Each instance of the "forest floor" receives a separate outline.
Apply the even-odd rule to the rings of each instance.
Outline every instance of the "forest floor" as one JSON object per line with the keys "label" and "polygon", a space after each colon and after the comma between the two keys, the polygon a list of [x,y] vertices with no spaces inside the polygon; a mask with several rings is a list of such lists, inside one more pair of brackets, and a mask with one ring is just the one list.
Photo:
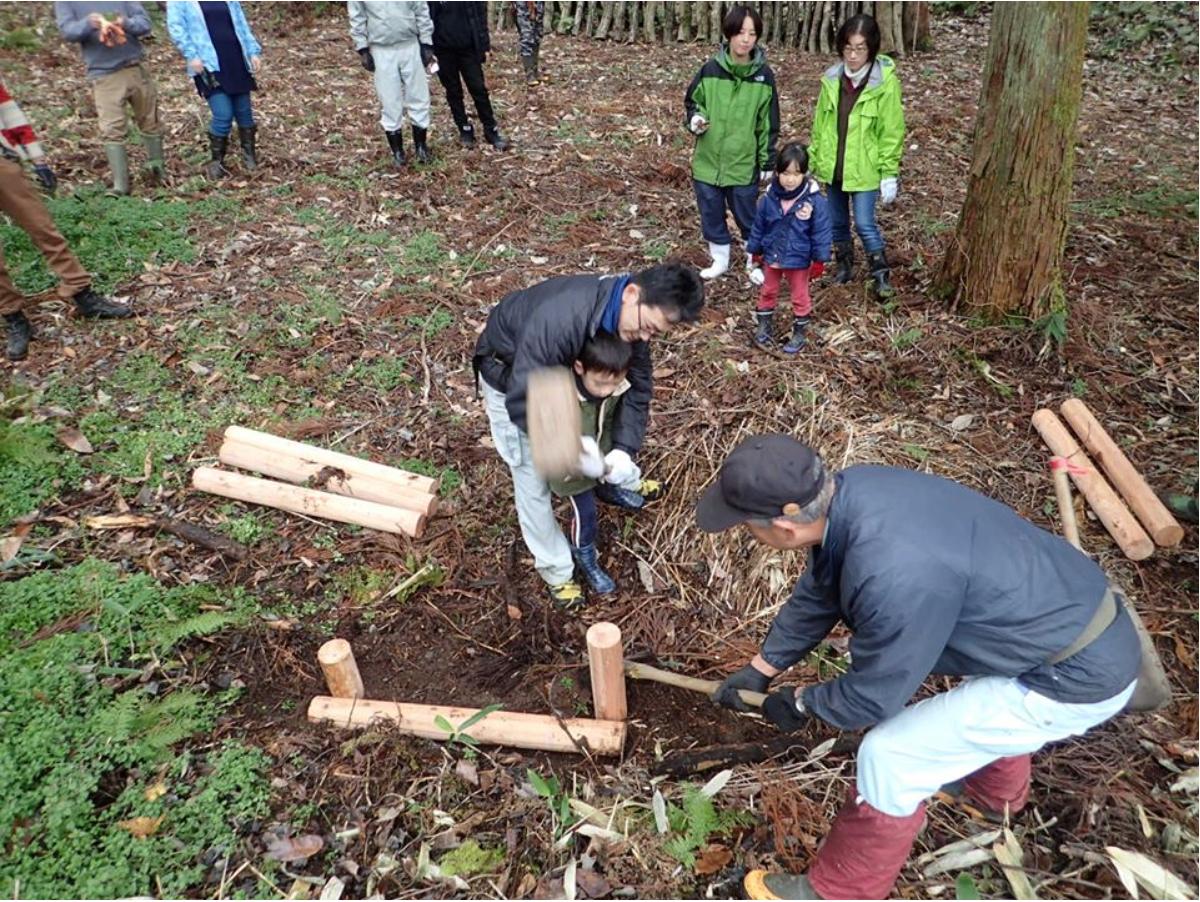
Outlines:
{"label": "forest floor", "polygon": [[[51,209],[103,287],[137,306],[135,321],[92,324],[69,315],[17,230],[0,226],[11,270],[37,300],[29,360],[5,368],[0,471],[0,528],[10,536],[0,579],[0,709],[9,728],[0,744],[1,821],[18,831],[0,847],[0,888],[7,895],[317,895],[324,886],[348,896],[552,897],[573,881],[579,898],[729,895],[740,868],[778,863],[802,868],[825,832],[852,778],[853,754],[825,746],[736,770],[711,804],[689,783],[654,777],[656,762],[688,748],[773,738],[761,720],[715,709],[702,697],[646,683],[629,685],[630,735],[623,758],[607,761],[440,744],[373,729],[353,736],[306,722],[308,700],[325,691],[315,649],[331,635],[351,640],[371,698],[577,715],[591,713],[583,631],[598,619],[620,624],[630,656],[713,679],[748,660],[803,566],[803,557],[755,547],[739,532],[710,538],[695,529],[690,508],[726,452],[749,432],[786,431],[812,442],[837,466],[873,461],[947,475],[1002,501],[1048,530],[1058,528],[1046,449],[1029,424],[1034,410],[1081,396],[1159,491],[1194,493],[1197,475],[1197,93],[1194,75],[1137,58],[1087,60],[1066,267],[1067,335],[1060,348],[1034,323],[986,326],[940,308],[925,292],[963,203],[988,21],[935,18],[935,51],[900,61],[908,128],[900,202],[880,214],[900,294],[883,306],[862,284],[815,286],[816,340],[793,361],[755,352],[749,343],[753,290],[738,268],[712,286],[703,321],[655,345],[655,402],[642,467],[671,484],[668,498],[640,517],[605,512],[600,544],[621,591],[573,616],[549,608],[517,530],[509,482],[473,392],[469,354],[490,306],[509,291],[561,273],[626,271],[670,257],[705,263],[689,179],[682,90],[707,53],[700,45],[630,46],[550,36],[543,47],[544,85],[525,89],[510,32],[495,35],[487,80],[512,152],[459,149],[439,85],[434,85],[433,165],[399,172],[388,166],[373,92],[336,15],[286,27],[252,4],[267,64],[256,99],[262,169],[211,186],[199,176],[207,116],[160,27],[150,54],[167,131],[172,186],[106,199],[94,112],[77,54],[57,40],[45,3],[16,11],[0,61],[6,83],[39,130],[63,185]],[[1196,889],[1197,557],[1193,525],[1180,546],[1131,563],[1081,505],[1083,544],[1130,593],[1151,628],[1175,686],[1174,705],[1157,715],[1124,717],[1035,756],[1033,805],[1011,824],[1028,877],[1040,897],[1123,897],[1106,846],[1145,853]],[[223,501],[188,489],[191,470],[213,462],[224,426],[236,422],[441,476],[447,511],[416,541]],[[905,898],[1011,894],[987,840],[974,860],[950,859],[944,847],[991,827],[936,802],[895,892]],[[785,50],[770,54],[782,94],[783,140],[805,139],[825,58]],[[153,530],[90,530],[85,518],[131,511],[198,523],[252,546],[242,563]],[[844,669],[845,638],[836,635],[793,673],[803,682]],[[651,808],[656,790],[668,801],[669,830],[659,834]]]}

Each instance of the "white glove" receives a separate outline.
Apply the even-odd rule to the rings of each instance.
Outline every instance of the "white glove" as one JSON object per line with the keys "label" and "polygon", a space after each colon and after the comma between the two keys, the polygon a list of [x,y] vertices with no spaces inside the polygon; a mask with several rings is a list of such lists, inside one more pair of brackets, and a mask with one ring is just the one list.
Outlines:
{"label": "white glove", "polygon": [[758,178],[760,185],[769,183],[774,177],[775,173],[770,170],[760,170],[759,173]]}
{"label": "white glove", "polygon": [[591,479],[599,479],[605,476],[606,463],[594,438],[587,436],[581,438],[582,450],[579,458],[578,469],[581,476]]}
{"label": "white glove", "polygon": [[620,449],[614,449],[605,456],[604,461],[607,468],[607,473],[604,477],[605,482],[624,488],[631,488],[635,489],[641,480],[641,472],[639,467],[633,462],[628,453]]}
{"label": "white glove", "polygon": [[881,203],[886,206],[891,205],[896,199],[898,192],[898,179],[895,177],[886,177],[881,180],[880,187],[880,195]]}
{"label": "white glove", "polygon": [[699,114],[694,114],[691,118],[689,127],[693,134],[700,135],[707,131],[709,124],[707,119]]}
{"label": "white glove", "polygon": [[753,261],[753,255],[747,252],[746,259],[746,271],[752,284],[756,286],[761,286],[765,281],[765,275],[761,267],[756,265]]}

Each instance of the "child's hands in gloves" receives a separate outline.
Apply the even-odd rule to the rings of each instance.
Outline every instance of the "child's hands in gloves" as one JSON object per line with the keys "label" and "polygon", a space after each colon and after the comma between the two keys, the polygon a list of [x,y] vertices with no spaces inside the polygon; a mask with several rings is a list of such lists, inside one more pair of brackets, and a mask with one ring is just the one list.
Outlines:
{"label": "child's hands in gloves", "polygon": [[607,471],[604,477],[604,482],[626,488],[641,481],[641,469],[634,463],[628,453],[620,449],[614,449],[607,454],[604,459]]}
{"label": "child's hands in gloves", "polygon": [[579,459],[578,468],[580,475],[590,479],[600,479],[605,476],[606,462],[594,438],[587,436],[581,438],[582,449]]}

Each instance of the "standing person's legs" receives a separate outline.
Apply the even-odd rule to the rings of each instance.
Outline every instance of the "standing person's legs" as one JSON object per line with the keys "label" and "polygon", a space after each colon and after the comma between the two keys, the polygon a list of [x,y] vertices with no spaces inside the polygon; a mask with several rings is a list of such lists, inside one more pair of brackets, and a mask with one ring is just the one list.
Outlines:
{"label": "standing person's legs", "polygon": [[464,52],[460,63],[464,81],[473,101],[485,134],[490,136],[497,132],[497,122],[486,84],[482,61],[472,49]]}
{"label": "standing person's legs", "polygon": [[700,217],[702,234],[707,241],[709,253],[712,259],[711,265],[701,270],[700,275],[705,279],[717,278],[728,270],[730,257],[732,237],[726,222],[726,206],[724,192],[721,188],[693,179],[693,185]]}
{"label": "standing person's legs", "polygon": [[248,92],[230,96],[233,117],[237,123],[239,130],[256,127],[256,123],[253,113],[251,93]]}
{"label": "standing person's legs", "polygon": [[147,168],[152,183],[159,184],[165,179],[166,172],[163,145],[163,130],[158,109],[156,84],[144,64],[130,67],[135,82],[130,94],[130,102],[132,106],[135,121],[141,134],[147,154]]}
{"label": "standing person's legs", "polygon": [[876,207],[879,191],[857,191],[849,194],[853,210],[855,230],[859,237],[868,255],[884,250],[884,241],[876,220]]}
{"label": "standing person's legs", "polygon": [[832,241],[836,243],[851,241],[849,213],[849,195],[841,189],[840,184],[831,183],[827,184],[827,197],[831,223]]}
{"label": "standing person's legs", "polygon": [[403,84],[403,102],[413,128],[428,129],[430,122],[430,95],[427,73],[421,61],[419,42],[412,41],[398,47],[397,62],[400,77]]}
{"label": "standing person's legs", "polygon": [[127,130],[125,103],[128,98],[131,102],[134,88],[131,77],[136,71],[136,67],[128,67],[102,77],[93,82],[93,95],[97,109],[99,133],[104,145],[106,158],[112,178],[111,192],[118,195],[129,195],[131,187],[127,151],[124,143]]}
{"label": "standing person's legs", "polygon": [[438,48],[437,53],[439,68],[437,75],[444,89],[447,102],[455,125],[462,132],[473,131],[465,106],[465,97],[463,89],[461,72],[463,55],[460,51],[443,48]]}
{"label": "standing person's legs", "polygon": [[[1047,743],[1080,734],[1120,712],[1132,694],[1133,685],[1111,699],[1092,704],[1058,703],[1022,686],[1015,678],[979,677],[906,708],[868,732],[858,750],[856,789],[838,816],[808,875],[812,885],[824,898],[884,898],[891,889],[920,826],[926,799],[946,784],[992,767],[1006,768],[999,760],[1029,755]],[[1026,788],[1007,785],[1003,790],[1011,806],[1024,803]],[[1020,767],[1009,767],[1012,776],[1021,777]]]}
{"label": "standing person's legs", "polygon": [[401,73],[401,47],[390,45],[372,45],[370,49],[375,62],[374,82],[381,109],[380,125],[384,131],[389,133],[401,131],[405,104],[404,84]]}
{"label": "standing person's legs", "polygon": [[793,269],[785,271],[789,287],[790,295],[794,317],[809,319],[812,309],[812,305],[809,287],[809,269]]}
{"label": "standing person's legs", "polygon": [[207,99],[212,116],[210,124],[210,134],[221,137],[228,137],[232,130],[232,125],[234,117],[234,110],[233,103],[229,95],[222,91],[213,91]]}
{"label": "standing person's legs", "polygon": [[757,313],[773,313],[776,308],[778,295],[783,274],[782,270],[772,266],[764,266],[764,282],[760,289],[756,310]]}
{"label": "standing person's legs", "polygon": [[549,487],[534,470],[527,438],[510,419],[506,408],[504,395],[481,379],[480,385],[496,449],[509,468],[513,479],[515,504],[522,536],[535,561],[535,566],[542,579],[552,587],[571,581],[574,570],[570,547],[555,519]]}
{"label": "standing person's legs", "polygon": [[749,240],[755,218],[758,198],[758,187],[756,182],[746,186],[731,187],[724,189],[727,203],[744,242]]}
{"label": "standing person's legs", "polygon": [[573,513],[572,540],[572,554],[589,587],[595,594],[604,595],[616,591],[617,585],[610,575],[601,567],[596,542],[598,527],[598,516],[596,496],[593,490],[589,490],[570,497]]}
{"label": "standing person's legs", "polygon": [[231,95],[231,100],[234,117],[238,125],[238,134],[244,168],[249,171],[257,169],[256,140],[257,128],[253,113],[251,96],[249,92],[239,94]]}
{"label": "standing person's legs", "polygon": [[[60,277],[56,292],[64,300],[72,300],[77,293],[91,286],[91,276],[83,267],[55,225],[47,207],[18,163],[0,157],[0,212],[7,214],[14,224],[26,232],[49,266]],[[8,304],[12,304],[12,295],[8,294]],[[0,289],[0,299],[6,294]]]}

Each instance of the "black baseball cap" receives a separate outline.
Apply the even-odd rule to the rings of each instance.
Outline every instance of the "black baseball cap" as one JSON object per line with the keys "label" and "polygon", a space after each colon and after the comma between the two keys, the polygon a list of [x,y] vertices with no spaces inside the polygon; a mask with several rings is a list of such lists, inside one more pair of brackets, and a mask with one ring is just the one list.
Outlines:
{"label": "black baseball cap", "polygon": [[697,524],[704,532],[720,532],[751,519],[769,519],[793,514],[816,498],[825,482],[826,472],[821,456],[808,446],[783,433],[748,437],[727,456],[711,486],[705,491],[696,507]]}

